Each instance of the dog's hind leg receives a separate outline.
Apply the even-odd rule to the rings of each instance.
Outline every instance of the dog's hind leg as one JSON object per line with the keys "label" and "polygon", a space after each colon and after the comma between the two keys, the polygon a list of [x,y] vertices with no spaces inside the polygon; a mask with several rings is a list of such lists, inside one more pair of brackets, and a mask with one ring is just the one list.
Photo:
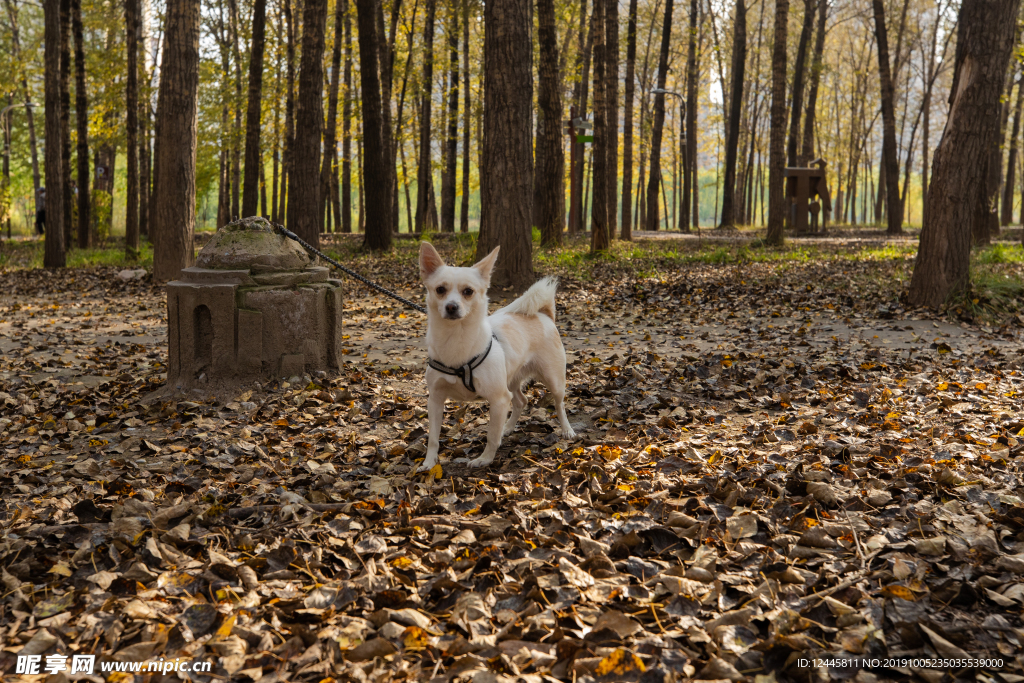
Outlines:
{"label": "dog's hind leg", "polygon": [[543,379],[551,394],[558,418],[562,436],[567,439],[573,439],[576,435],[569,422],[566,414],[564,402],[566,387],[564,367],[560,369],[550,370]]}
{"label": "dog's hind leg", "polygon": [[512,390],[512,409],[511,414],[504,426],[503,433],[506,436],[512,433],[515,429],[518,420],[527,403],[527,399],[522,390],[522,386],[520,383],[516,388]]}
{"label": "dog's hind leg", "polygon": [[512,400],[512,393],[506,389],[503,395],[497,396],[490,399],[490,421],[488,427],[487,444],[482,455],[468,463],[470,467],[477,468],[489,466],[493,461],[502,439],[502,434],[505,415],[507,414]]}

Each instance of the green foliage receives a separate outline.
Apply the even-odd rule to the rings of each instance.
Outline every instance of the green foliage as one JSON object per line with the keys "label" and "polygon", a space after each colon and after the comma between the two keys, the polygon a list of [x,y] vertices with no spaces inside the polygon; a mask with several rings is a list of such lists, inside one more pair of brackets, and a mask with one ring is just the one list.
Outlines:
{"label": "green foliage", "polygon": [[109,238],[112,219],[112,214],[111,195],[104,191],[99,190],[91,192],[92,206],[92,218],[96,227],[96,235],[98,240],[102,245]]}

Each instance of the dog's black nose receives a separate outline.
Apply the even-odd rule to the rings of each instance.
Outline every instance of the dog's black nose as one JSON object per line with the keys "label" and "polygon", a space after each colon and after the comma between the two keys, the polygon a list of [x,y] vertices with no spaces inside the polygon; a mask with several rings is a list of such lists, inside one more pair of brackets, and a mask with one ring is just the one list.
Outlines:
{"label": "dog's black nose", "polygon": [[458,304],[454,303],[448,303],[445,307],[446,313],[450,316],[454,316],[458,314],[459,308]]}

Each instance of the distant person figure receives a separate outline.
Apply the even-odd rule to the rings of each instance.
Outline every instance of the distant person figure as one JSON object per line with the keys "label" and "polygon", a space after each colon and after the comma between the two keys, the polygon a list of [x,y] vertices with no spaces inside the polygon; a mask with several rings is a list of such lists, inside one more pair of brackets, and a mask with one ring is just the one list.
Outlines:
{"label": "distant person figure", "polygon": [[816,200],[811,202],[809,206],[810,216],[810,233],[816,233],[819,231],[819,215],[821,211],[821,203]]}
{"label": "distant person figure", "polygon": [[45,233],[45,211],[46,191],[45,186],[41,186],[37,192],[36,203],[35,228],[37,236]]}

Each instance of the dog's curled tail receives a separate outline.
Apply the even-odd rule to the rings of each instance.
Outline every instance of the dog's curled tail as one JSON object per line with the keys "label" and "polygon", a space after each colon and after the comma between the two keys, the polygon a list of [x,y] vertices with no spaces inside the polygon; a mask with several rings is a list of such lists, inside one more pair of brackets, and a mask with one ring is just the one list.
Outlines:
{"label": "dog's curled tail", "polygon": [[556,317],[555,293],[557,289],[558,282],[556,278],[549,276],[534,283],[525,293],[503,309],[504,312],[512,314],[531,315],[542,313],[548,316],[554,321]]}

